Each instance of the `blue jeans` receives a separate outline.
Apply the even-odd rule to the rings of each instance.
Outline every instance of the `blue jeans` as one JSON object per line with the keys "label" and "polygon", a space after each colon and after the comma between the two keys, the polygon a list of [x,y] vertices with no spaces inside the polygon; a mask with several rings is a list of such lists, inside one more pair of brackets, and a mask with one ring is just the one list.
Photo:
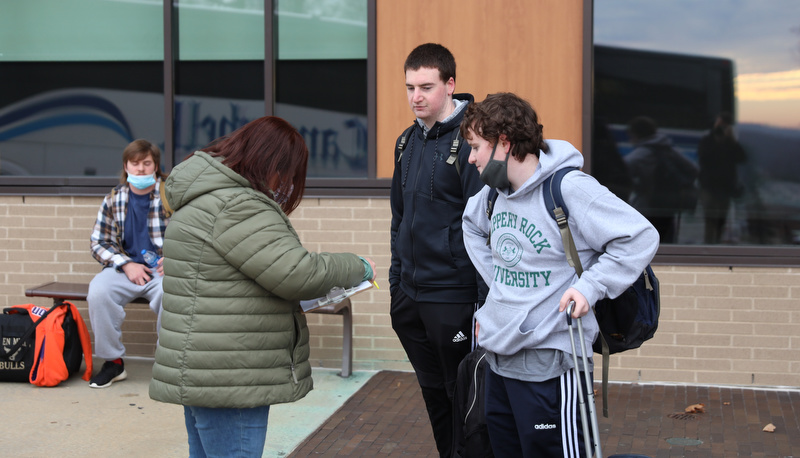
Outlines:
{"label": "blue jeans", "polygon": [[188,435],[189,453],[190,458],[219,457],[261,457],[263,453],[266,437],[269,409],[269,405],[252,408],[212,408],[189,406],[184,406],[185,420]]}

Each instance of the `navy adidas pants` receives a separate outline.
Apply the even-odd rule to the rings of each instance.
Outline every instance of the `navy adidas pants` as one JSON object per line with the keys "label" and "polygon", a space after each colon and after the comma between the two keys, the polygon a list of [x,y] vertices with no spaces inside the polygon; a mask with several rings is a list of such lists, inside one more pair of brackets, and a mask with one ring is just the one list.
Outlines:
{"label": "navy adidas pants", "polygon": [[580,385],[586,394],[584,376],[573,369],[558,377],[541,382],[529,382],[501,376],[490,370],[486,371],[485,387],[486,391],[485,407],[487,426],[495,458],[544,457],[585,457],[578,399],[576,376],[580,375]]}
{"label": "navy adidas pants", "polygon": [[453,395],[459,362],[473,349],[474,333],[473,315],[477,308],[477,304],[416,302],[407,296],[400,287],[392,294],[390,314],[393,327],[415,371],[426,406],[438,451],[442,457],[451,457],[453,434]]}

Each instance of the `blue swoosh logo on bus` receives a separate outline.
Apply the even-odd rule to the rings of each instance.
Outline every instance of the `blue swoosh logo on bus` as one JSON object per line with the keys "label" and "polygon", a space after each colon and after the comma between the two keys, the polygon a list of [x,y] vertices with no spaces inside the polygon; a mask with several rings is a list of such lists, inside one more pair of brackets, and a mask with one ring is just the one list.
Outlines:
{"label": "blue swoosh logo on bus", "polygon": [[102,116],[89,114],[79,114],[71,115],[67,114],[40,119],[8,130],[0,133],[0,141],[6,141],[16,137],[40,130],[71,125],[93,125],[111,130],[117,133],[128,141],[132,141],[133,139],[130,133],[124,130],[121,126]]}
{"label": "blue swoosh logo on bus", "polygon": [[67,95],[37,102],[14,109],[0,116],[0,129],[10,124],[19,122],[31,117],[45,115],[51,110],[68,108],[73,109],[89,108],[101,112],[94,114],[77,112],[73,114],[62,114],[36,119],[0,133],[0,142],[22,135],[39,130],[68,125],[84,124],[93,125],[108,129],[117,133],[128,141],[133,141],[133,134],[124,116],[118,107],[106,99],[97,96],[87,95]]}

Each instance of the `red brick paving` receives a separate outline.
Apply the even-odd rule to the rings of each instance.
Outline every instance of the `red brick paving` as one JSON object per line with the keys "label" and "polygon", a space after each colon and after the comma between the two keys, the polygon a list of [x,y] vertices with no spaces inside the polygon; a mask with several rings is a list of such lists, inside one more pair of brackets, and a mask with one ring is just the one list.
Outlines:
{"label": "red brick paving", "polygon": [[[800,391],[763,390],[744,388],[618,383],[609,385],[609,418],[598,418],[604,455],[623,454],[640,454],[655,458],[682,457],[800,457]],[[374,376],[315,432],[304,441],[288,458],[297,458],[309,456],[392,457],[437,457],[436,450],[424,405],[414,374],[409,372],[381,371]],[[687,406],[704,403],[705,413],[687,414],[683,411]],[[770,423],[777,427],[775,433],[762,432],[763,427]],[[602,399],[597,393],[598,412],[602,412]],[[685,445],[691,441],[700,441],[699,445]]]}

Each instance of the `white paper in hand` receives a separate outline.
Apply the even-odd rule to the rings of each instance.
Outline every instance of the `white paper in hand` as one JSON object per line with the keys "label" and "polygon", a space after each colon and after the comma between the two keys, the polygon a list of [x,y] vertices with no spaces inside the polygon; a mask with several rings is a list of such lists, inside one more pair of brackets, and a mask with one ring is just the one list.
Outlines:
{"label": "white paper in hand", "polygon": [[330,292],[324,296],[310,300],[300,301],[301,308],[304,313],[310,312],[317,308],[331,304],[338,303],[349,297],[372,287],[374,285],[369,281],[365,281],[351,288],[346,289],[341,287],[333,287]]}

